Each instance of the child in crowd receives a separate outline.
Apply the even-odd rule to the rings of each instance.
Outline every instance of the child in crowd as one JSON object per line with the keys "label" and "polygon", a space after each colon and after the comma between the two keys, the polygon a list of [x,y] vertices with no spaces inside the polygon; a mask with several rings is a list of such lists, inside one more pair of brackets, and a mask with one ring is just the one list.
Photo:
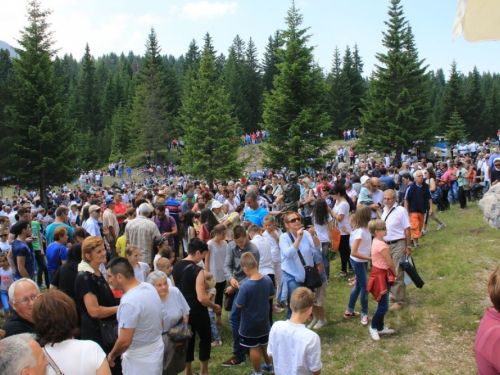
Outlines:
{"label": "child in crowd", "polygon": [[360,206],[352,219],[352,225],[353,231],[350,236],[351,255],[350,260],[352,266],[355,273],[354,284],[350,297],[347,309],[344,314],[344,319],[352,319],[360,314],[354,310],[356,302],[361,293],[360,303],[361,305],[361,325],[366,326],[368,323],[368,293],[366,289],[367,285],[367,272],[368,262],[371,261],[371,252],[372,240],[370,232],[368,230],[368,225],[371,219],[371,209],[367,206]]}
{"label": "child in crowd", "polygon": [[158,259],[156,264],[157,268],[158,271],[162,271],[163,272],[167,275],[168,279],[167,279],[169,287],[170,286],[174,286],[174,283],[172,275],[172,268],[173,266],[171,262],[168,258],[163,257]]}
{"label": "child in crowd", "polygon": [[[208,306],[208,310],[210,318],[212,337],[212,342],[211,346],[213,347],[218,346],[222,346],[222,340],[216,325],[214,312],[212,308]],[[216,283],[214,276],[209,272],[205,271],[205,285],[206,293],[210,300],[214,303],[217,292],[215,287]]]}
{"label": "child in crowd", "polygon": [[366,290],[370,292],[378,303],[377,309],[372,318],[372,322],[369,331],[373,340],[380,341],[380,335],[386,335],[394,333],[394,330],[384,326],[384,318],[389,306],[389,294],[390,286],[394,284],[394,280],[397,274],[394,264],[390,255],[390,251],[388,245],[384,242],[383,237],[387,235],[386,225],[385,221],[378,219],[369,221],[368,228],[372,236],[374,236],[371,249],[372,269]]}
{"label": "child in crowd", "polygon": [[0,252],[0,276],[1,284],[0,289],[2,305],[3,305],[4,317],[5,319],[9,318],[10,314],[11,308],[9,304],[8,290],[10,286],[13,282],[14,275],[12,270],[9,265],[6,252]]}
{"label": "child in crowd", "polygon": [[6,228],[0,230],[0,251],[3,253],[7,253],[10,251],[11,247],[11,246],[8,241],[9,232],[8,228]]}
{"label": "child in crowd", "polygon": [[[226,226],[222,224],[217,224],[210,234],[211,238],[207,243],[209,251],[206,252],[205,263],[205,270],[211,272],[216,282],[215,286],[216,290],[215,299],[214,303],[222,307],[224,291],[226,286],[226,280],[224,274],[224,266],[228,245],[225,239],[227,234],[227,230]],[[221,314],[217,314],[217,318],[216,321],[217,325],[222,325]]]}
{"label": "child in crowd", "polygon": [[[275,297],[275,290],[272,282],[270,278],[264,276],[258,272],[258,265],[256,260],[252,253],[246,252],[240,256],[240,264],[244,272],[249,278],[241,287],[235,302],[237,307],[241,309],[241,320],[239,331],[242,346],[249,348],[250,354],[250,358],[254,371],[252,375],[261,375],[262,370],[269,372],[273,371],[271,361],[267,353],[267,347],[270,329],[269,312],[270,307],[268,301]],[[265,364],[261,365],[261,351]]]}
{"label": "child in crowd", "polygon": [[359,197],[357,201],[362,204],[365,205],[369,206],[373,204],[374,203],[372,197],[371,191],[369,187],[370,181],[369,177],[367,176],[362,176],[360,180],[362,185],[360,189]]}
{"label": "child in crowd", "polygon": [[316,375],[320,373],[322,368],[321,355],[321,344],[319,336],[314,332],[306,328],[304,324],[312,312],[314,301],[314,295],[312,291],[305,287],[299,287],[293,291],[290,302],[290,306],[292,313],[291,318],[286,321],[278,321],[273,324],[269,336],[269,343],[267,352],[273,361],[275,374],[312,374]]}
{"label": "child in crowd", "polygon": [[[281,268],[281,252],[279,246],[279,238],[282,233],[280,229],[276,228],[274,216],[269,214],[264,217],[264,226],[263,226],[265,230],[262,235],[263,237],[267,238],[271,246],[271,252],[272,262],[274,270],[275,280],[275,286],[276,290],[280,290],[282,277],[283,277],[283,272]],[[282,312],[284,309],[277,304],[273,304],[273,312],[278,313]]]}
{"label": "child in crowd", "polygon": [[142,258],[142,253],[141,249],[137,246],[132,245],[128,245],[125,251],[126,257],[129,262],[132,266],[134,270],[134,274],[136,279],[141,282],[145,282],[149,273],[150,273],[151,269],[147,263],[141,262]]}
{"label": "child in crowd", "polygon": [[[156,271],[158,270],[156,264],[157,260],[164,257],[172,261],[170,257],[173,252],[172,247],[168,246],[168,237],[156,237],[153,243],[152,255],[153,263],[150,267]],[[175,258],[175,253],[174,256]]]}

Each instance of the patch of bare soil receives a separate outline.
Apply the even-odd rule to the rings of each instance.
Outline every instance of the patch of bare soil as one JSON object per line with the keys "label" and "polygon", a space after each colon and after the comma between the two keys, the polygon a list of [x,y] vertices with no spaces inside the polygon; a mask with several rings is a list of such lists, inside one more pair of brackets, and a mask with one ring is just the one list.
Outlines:
{"label": "patch of bare soil", "polygon": [[480,234],[484,232],[488,231],[488,228],[475,228],[477,229],[473,229],[469,230],[469,233],[472,234]]}

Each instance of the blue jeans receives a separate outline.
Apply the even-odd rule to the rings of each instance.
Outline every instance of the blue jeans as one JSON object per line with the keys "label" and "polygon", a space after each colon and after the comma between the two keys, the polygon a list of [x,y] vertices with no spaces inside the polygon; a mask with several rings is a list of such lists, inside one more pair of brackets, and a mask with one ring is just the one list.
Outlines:
{"label": "blue jeans", "polygon": [[449,190],[449,199],[452,204],[458,203],[459,202],[458,189],[458,183],[457,181],[453,181]]}
{"label": "blue jeans", "polygon": [[287,314],[286,316],[287,320],[291,318],[292,313],[290,305],[291,296],[294,290],[305,285],[304,284],[303,282],[298,282],[294,279],[293,278],[287,283],[288,287],[287,306]]}
{"label": "blue jeans", "polygon": [[4,312],[10,312],[11,310],[9,303],[8,291],[6,290],[2,290],[1,293],[1,299],[3,307]]}
{"label": "blue jeans", "polygon": [[322,255],[323,265],[327,279],[329,279],[330,271],[330,264],[329,257],[330,243],[328,242],[324,242],[326,243],[321,243],[322,249]]}
{"label": "blue jeans", "polygon": [[389,306],[389,296],[390,286],[386,278],[387,288],[387,292],[381,298],[379,302],[375,313],[372,318],[371,328],[379,330],[383,330],[384,326],[384,318],[388,310]]}
{"label": "blue jeans", "polygon": [[356,283],[351,292],[351,293],[348,305],[348,311],[353,313],[355,306],[356,302],[360,294],[361,294],[360,302],[361,306],[361,310],[362,316],[368,316],[368,296],[369,294],[366,289],[367,285],[367,270],[368,262],[356,262],[351,257],[350,261],[356,276]]}
{"label": "blue jeans", "polygon": [[241,309],[237,308],[236,303],[237,296],[239,291],[236,291],[234,297],[232,308],[230,312],[229,319],[229,323],[231,327],[233,338],[233,354],[239,358],[245,361],[245,349],[240,344],[240,336],[239,331],[241,319]]}

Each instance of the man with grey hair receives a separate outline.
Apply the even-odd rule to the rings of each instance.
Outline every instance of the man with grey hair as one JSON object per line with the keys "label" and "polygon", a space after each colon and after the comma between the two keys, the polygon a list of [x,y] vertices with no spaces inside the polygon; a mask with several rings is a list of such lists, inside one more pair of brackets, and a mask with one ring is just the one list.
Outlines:
{"label": "man with grey hair", "polygon": [[[12,313],[5,323],[2,328],[6,333],[6,337],[12,336],[17,334],[26,333],[35,333],[34,323],[32,317],[32,310],[35,298],[41,293],[36,283],[27,278],[22,278],[11,284],[8,291],[9,299],[9,303],[13,309]],[[1,375],[4,373],[0,371]]]}
{"label": "man with grey hair", "polygon": [[37,342],[34,334],[18,334],[0,341],[0,374],[5,375],[45,375],[46,373],[48,362],[40,346]]}
{"label": "man with grey hair", "polygon": [[136,219],[129,221],[125,229],[125,236],[127,245],[134,245],[140,247],[142,251],[142,261],[148,264],[151,264],[151,250],[153,246],[155,238],[162,237],[157,226],[153,221],[149,220],[149,216],[153,211],[153,207],[148,203],[142,203],[138,209],[138,215]]}

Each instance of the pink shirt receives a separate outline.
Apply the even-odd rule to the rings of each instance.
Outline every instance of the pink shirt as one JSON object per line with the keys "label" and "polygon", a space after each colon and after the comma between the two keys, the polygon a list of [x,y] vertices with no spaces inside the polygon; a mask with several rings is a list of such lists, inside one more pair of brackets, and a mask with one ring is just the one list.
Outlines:
{"label": "pink shirt", "polygon": [[389,267],[386,261],[382,255],[381,253],[384,248],[389,248],[387,244],[383,241],[377,240],[379,239],[374,238],[372,244],[371,253],[373,266],[374,266],[380,269],[388,269]]}
{"label": "pink shirt", "polygon": [[500,373],[500,355],[498,350],[500,347],[500,313],[496,311],[493,307],[488,307],[480,323],[477,334],[474,348],[476,361],[479,375],[496,375]]}

